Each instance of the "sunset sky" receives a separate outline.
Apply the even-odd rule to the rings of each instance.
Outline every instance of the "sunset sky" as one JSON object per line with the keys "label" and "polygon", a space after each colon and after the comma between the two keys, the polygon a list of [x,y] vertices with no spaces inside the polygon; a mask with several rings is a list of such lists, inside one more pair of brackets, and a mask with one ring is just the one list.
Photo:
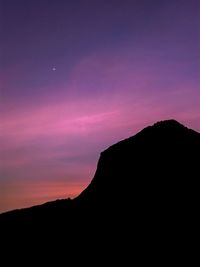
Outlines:
{"label": "sunset sky", "polygon": [[74,197],[84,189],[93,177],[100,152],[106,149],[111,144],[135,134],[144,127],[159,120],[173,118],[200,132],[200,0],[194,0],[33,0],[0,0],[0,212],[33,205],[60,198]]}

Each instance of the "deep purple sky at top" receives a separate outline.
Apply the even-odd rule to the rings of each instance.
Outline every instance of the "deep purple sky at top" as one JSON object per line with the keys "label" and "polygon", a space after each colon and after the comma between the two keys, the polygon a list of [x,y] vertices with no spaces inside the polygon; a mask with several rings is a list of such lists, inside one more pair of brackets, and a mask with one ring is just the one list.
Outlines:
{"label": "deep purple sky at top", "polygon": [[0,0],[0,149],[0,211],[30,205],[59,197],[74,196],[84,188],[92,177],[100,151],[114,142],[132,135],[145,126],[161,119],[174,118],[195,129],[200,131],[200,38],[199,34],[200,22],[200,2],[196,0],[70,0]]}

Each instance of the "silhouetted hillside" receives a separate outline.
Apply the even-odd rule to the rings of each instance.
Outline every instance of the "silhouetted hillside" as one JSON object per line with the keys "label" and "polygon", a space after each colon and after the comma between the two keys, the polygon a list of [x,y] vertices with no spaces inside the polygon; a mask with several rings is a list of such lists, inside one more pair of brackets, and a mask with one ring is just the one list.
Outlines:
{"label": "silhouetted hillside", "polygon": [[124,140],[110,147],[101,154],[95,176],[89,186],[74,200],[59,200],[30,208],[6,213],[0,215],[0,220],[11,217],[14,219],[19,217],[23,214],[32,217],[39,215],[43,219],[51,213],[60,216],[65,212],[67,217],[68,210],[73,206],[74,209],[91,209],[90,212],[95,212],[99,209],[111,209],[115,210],[123,209],[128,206],[147,204],[151,203],[154,209],[159,206],[172,204],[172,201],[177,201],[184,197],[184,201],[186,201],[187,196],[194,188],[197,179],[197,174],[199,170],[199,161],[198,157],[200,150],[200,134],[183,126],[175,120],[170,120],[166,121],[162,121],[144,129],[134,136]]}
{"label": "silhouetted hillside", "polygon": [[194,186],[197,181],[197,174],[199,171],[199,161],[198,157],[200,150],[200,134],[183,126],[175,120],[169,120],[156,123],[152,126],[146,128],[134,136],[118,143],[110,147],[101,154],[96,173],[91,183],[80,195],[75,201],[83,203],[87,206],[96,204],[100,207],[107,208],[110,204],[112,208],[123,203],[126,207],[128,205],[132,206],[134,202],[140,204],[146,202],[146,204],[152,203],[154,209],[162,204],[168,205],[174,201],[178,201],[181,196],[181,201],[186,200],[187,194],[194,190]]}
{"label": "silhouetted hillside", "polygon": [[60,233],[69,240],[75,237],[80,241],[80,236],[85,238],[92,237],[97,239],[101,236],[100,232],[103,231],[104,235],[121,238],[129,237],[138,242],[151,242],[151,246],[155,242],[166,245],[172,239],[180,244],[184,243],[193,231],[198,210],[199,174],[200,134],[183,126],[175,120],[162,121],[144,129],[137,134],[110,147],[101,154],[95,175],[88,187],[74,200],[61,200],[30,208],[6,213],[0,215],[0,225],[11,231],[26,229],[29,233],[35,229],[46,232],[49,227],[54,234]]}

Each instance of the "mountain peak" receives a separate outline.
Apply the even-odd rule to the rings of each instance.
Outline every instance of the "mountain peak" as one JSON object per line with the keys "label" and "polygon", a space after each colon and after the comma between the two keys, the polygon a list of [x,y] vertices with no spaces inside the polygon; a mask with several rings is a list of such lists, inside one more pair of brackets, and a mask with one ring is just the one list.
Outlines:
{"label": "mountain peak", "polygon": [[[85,200],[92,203],[100,201],[101,205],[104,200],[107,206],[111,199],[115,202],[122,198],[118,197],[123,195],[122,199],[126,199],[134,196],[139,198],[142,196],[146,199],[152,197],[152,194],[163,200],[163,196],[167,197],[167,192],[172,192],[176,187],[177,193],[181,184],[186,183],[187,178],[183,179],[184,175],[193,176],[193,172],[198,169],[198,165],[196,155],[200,148],[200,134],[186,127],[177,121],[172,119],[158,122],[145,128],[135,135],[119,142],[106,149],[101,155],[95,175],[89,186],[79,195],[78,199]],[[128,202],[131,203],[130,198]]]}
{"label": "mountain peak", "polygon": [[164,120],[156,123],[144,129],[135,135],[118,143],[113,145],[101,153],[96,172],[88,187],[77,197],[70,201],[59,201],[38,207],[33,208],[2,215],[5,219],[9,217],[11,222],[15,218],[21,218],[22,222],[26,217],[39,224],[41,220],[47,222],[55,217],[54,222],[58,224],[61,222],[68,224],[85,220],[88,225],[91,218],[97,217],[108,218],[116,218],[117,221],[120,216],[123,218],[129,214],[135,214],[135,218],[146,217],[144,221],[153,216],[159,220],[161,215],[166,217],[165,213],[172,217],[176,215],[178,210],[180,210],[180,201],[182,202],[181,207],[185,212],[186,205],[189,207],[194,204],[193,197],[196,191],[199,187],[197,186],[199,174],[199,158],[195,155],[198,155],[200,150],[200,133],[194,131],[184,126],[175,120]]}
{"label": "mountain peak", "polygon": [[[96,244],[108,243],[109,249],[116,245],[120,247],[126,245],[127,239],[134,242],[135,246],[141,248],[140,241],[148,250],[153,247],[153,253],[159,249],[155,247],[154,242],[160,247],[168,252],[169,248],[177,253],[177,247],[185,249],[186,244],[192,244],[193,240],[187,241],[187,237],[195,236],[199,206],[198,207],[199,185],[199,167],[200,133],[189,129],[174,120],[160,121],[144,129],[135,135],[112,146],[103,152],[100,157],[95,175],[88,187],[75,199],[52,202],[44,205],[18,211],[11,212],[0,215],[0,226],[4,231],[8,241],[8,234],[12,236],[12,240],[17,240],[17,245],[22,238],[13,238],[13,233],[28,237],[32,236],[34,241],[36,232],[38,241],[45,234],[49,237],[55,236],[62,240],[66,240],[67,252],[72,249],[76,254],[76,246],[82,250],[85,242],[94,245],[96,251]],[[50,245],[60,243],[51,241]],[[27,240],[22,243],[27,245]],[[122,243],[118,242],[122,237]],[[75,241],[75,245],[71,245]]]}
{"label": "mountain peak", "polygon": [[170,127],[176,128],[174,127],[179,128],[186,128],[186,127],[177,121],[173,119],[168,119],[170,120],[165,120],[156,122],[153,126],[154,127],[168,127],[172,128]]}

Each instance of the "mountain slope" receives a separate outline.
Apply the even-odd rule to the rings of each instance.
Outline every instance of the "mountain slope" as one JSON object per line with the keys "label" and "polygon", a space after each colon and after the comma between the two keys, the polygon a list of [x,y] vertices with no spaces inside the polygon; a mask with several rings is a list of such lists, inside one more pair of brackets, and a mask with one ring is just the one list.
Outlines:
{"label": "mountain slope", "polygon": [[[150,127],[146,128],[131,138],[124,140],[112,146],[102,153],[100,158],[95,176],[90,185],[80,195],[76,201],[82,202],[86,201],[88,205],[95,202],[100,205],[105,201],[105,208],[109,203],[113,205],[117,202],[129,204],[136,197],[142,200],[151,201],[156,197],[168,202],[178,198],[182,195],[184,190],[193,190],[198,178],[196,174],[199,172],[198,164],[199,165],[198,155],[200,150],[200,134],[187,128],[173,120],[170,120],[157,123]],[[158,205],[158,203],[153,204]]]}
{"label": "mountain slope", "polygon": [[66,263],[86,260],[87,266],[90,261],[92,266],[103,265],[110,262],[111,266],[116,264],[124,266],[135,265],[146,265],[152,263],[157,266],[174,263],[191,263],[199,251],[196,245],[198,241],[197,237],[199,205],[199,168],[200,134],[183,126],[174,120],[160,122],[146,128],[137,134],[112,146],[101,153],[95,176],[86,189],[75,199],[59,200],[30,208],[6,213],[0,215],[1,256],[7,255],[5,262],[12,261],[16,251],[21,263],[28,256],[29,260],[36,259],[38,265],[43,257],[46,264],[54,258],[57,266],[59,260]]}
{"label": "mountain slope", "polygon": [[106,219],[112,221],[122,217],[130,221],[132,216],[139,218],[152,220],[164,218],[167,219],[177,218],[185,213],[189,214],[196,206],[196,201],[198,186],[200,139],[200,134],[185,127],[176,121],[170,120],[168,121],[162,121],[146,128],[134,136],[120,142],[110,147],[101,154],[95,176],[90,184],[78,197],[73,200],[62,200],[22,210],[5,213],[0,215],[0,223],[5,222],[11,222],[39,225],[54,224],[73,225],[79,221],[86,224],[93,218],[97,218],[102,220]]}

